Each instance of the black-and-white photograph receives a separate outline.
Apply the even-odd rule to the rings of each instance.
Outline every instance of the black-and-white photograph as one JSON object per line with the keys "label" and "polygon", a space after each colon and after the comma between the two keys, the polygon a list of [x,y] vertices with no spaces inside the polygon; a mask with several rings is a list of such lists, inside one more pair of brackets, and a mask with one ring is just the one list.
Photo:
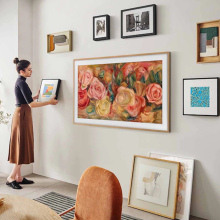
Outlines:
{"label": "black-and-white photograph", "polygon": [[139,13],[131,14],[126,15],[126,31],[129,32],[144,30],[150,29],[149,28],[149,11]]}
{"label": "black-and-white photograph", "polygon": [[106,24],[105,20],[98,19],[96,22],[96,36],[105,36],[106,34],[106,29],[105,24]]}
{"label": "black-and-white photograph", "polygon": [[108,15],[100,15],[102,16],[97,16],[93,17],[93,39],[94,41],[98,41],[103,40],[110,39],[110,16]]}
{"label": "black-and-white photograph", "polygon": [[153,5],[149,5],[135,8],[127,9],[121,11],[121,38],[128,38],[145,36],[152,35],[156,35],[156,6],[154,3]]}

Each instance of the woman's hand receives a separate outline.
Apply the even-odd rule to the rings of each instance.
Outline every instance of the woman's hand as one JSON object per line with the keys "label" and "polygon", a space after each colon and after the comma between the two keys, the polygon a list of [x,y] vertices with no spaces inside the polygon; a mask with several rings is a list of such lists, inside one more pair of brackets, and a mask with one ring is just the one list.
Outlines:
{"label": "woman's hand", "polygon": [[55,95],[49,102],[50,105],[55,105],[59,102],[55,99],[56,95]]}
{"label": "woman's hand", "polygon": [[37,95],[33,97],[33,100],[35,100],[39,98],[40,91],[39,89]]}

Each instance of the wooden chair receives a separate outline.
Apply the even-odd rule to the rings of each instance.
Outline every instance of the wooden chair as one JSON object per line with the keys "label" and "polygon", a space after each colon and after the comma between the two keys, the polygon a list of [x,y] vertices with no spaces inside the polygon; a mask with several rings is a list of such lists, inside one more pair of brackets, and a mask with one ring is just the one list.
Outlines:
{"label": "wooden chair", "polygon": [[76,202],[75,206],[64,212],[59,215],[61,216],[65,214],[74,209],[75,209],[75,215],[74,220],[121,220],[122,206],[122,190],[119,182],[116,176],[111,172],[105,169],[98,167],[94,166],[87,169],[83,174],[80,180],[77,191]]}

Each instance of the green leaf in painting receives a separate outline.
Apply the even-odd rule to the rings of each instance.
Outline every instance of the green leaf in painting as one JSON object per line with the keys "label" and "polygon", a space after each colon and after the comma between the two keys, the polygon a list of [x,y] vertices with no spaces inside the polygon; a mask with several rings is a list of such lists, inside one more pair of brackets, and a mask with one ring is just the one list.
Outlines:
{"label": "green leaf in painting", "polygon": [[158,71],[155,75],[156,82],[159,84],[163,83],[162,82],[162,72],[160,71]]}
{"label": "green leaf in painting", "polygon": [[157,105],[154,109],[153,107],[153,112],[157,111],[162,109],[162,104],[158,106]]}
{"label": "green leaf in painting", "polygon": [[120,71],[117,76],[115,80],[116,83],[119,87],[120,85],[123,80],[123,73]]}
{"label": "green leaf in painting", "polygon": [[145,76],[142,76],[140,82],[145,83]]}
{"label": "green leaf in painting", "polygon": [[99,73],[99,77],[102,78],[103,78],[105,73],[106,72],[102,71]]}
{"label": "green leaf in painting", "polygon": [[150,77],[148,77],[145,83],[147,86],[151,83],[150,79],[148,78]]}
{"label": "green leaf in painting", "polygon": [[136,78],[135,74],[132,74],[129,78],[129,83],[128,88],[133,88],[134,86],[135,81],[136,83]]}
{"label": "green leaf in painting", "polygon": [[155,83],[155,75],[153,70],[151,70],[150,73],[149,77],[148,77],[151,83]]}

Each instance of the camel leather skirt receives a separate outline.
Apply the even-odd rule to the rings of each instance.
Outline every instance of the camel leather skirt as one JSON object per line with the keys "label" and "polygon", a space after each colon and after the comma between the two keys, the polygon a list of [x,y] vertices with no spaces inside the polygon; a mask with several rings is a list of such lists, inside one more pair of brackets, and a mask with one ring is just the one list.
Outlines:
{"label": "camel leather skirt", "polygon": [[33,131],[32,114],[30,106],[27,104],[22,104],[21,107],[17,107],[15,110],[12,121],[11,132],[9,147],[8,161],[11,163],[18,164],[18,165],[23,164],[29,164],[34,162],[34,136]]}

